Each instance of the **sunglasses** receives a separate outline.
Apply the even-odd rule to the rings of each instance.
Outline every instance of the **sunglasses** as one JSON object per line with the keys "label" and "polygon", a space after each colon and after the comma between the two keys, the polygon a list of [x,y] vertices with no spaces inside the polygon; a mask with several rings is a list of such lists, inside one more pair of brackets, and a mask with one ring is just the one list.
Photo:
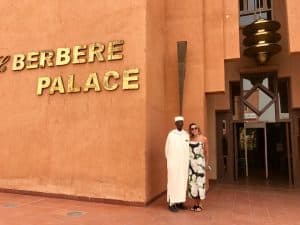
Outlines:
{"label": "sunglasses", "polygon": [[191,127],[191,130],[198,130],[198,128],[196,127]]}

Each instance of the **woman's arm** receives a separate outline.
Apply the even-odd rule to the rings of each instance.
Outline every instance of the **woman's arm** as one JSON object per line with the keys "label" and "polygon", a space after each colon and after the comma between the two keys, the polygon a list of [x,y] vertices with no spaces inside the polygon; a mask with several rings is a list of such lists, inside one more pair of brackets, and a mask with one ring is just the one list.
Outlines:
{"label": "woman's arm", "polygon": [[204,154],[206,165],[208,164],[209,155],[208,152],[208,141],[206,137],[202,135],[201,139],[203,140],[201,140],[204,144]]}
{"label": "woman's arm", "polygon": [[208,142],[206,137],[206,143],[205,144],[204,151],[205,157],[206,165],[208,165],[209,157],[208,146]]}

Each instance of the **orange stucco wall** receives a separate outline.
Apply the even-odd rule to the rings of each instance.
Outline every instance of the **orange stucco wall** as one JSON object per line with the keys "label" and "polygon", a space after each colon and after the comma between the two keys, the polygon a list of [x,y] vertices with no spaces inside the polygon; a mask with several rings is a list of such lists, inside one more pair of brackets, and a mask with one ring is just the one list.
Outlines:
{"label": "orange stucco wall", "polygon": [[287,22],[289,34],[289,46],[290,52],[300,52],[300,41],[299,43],[300,37],[300,33],[299,28],[300,24],[299,15],[300,6],[298,1],[296,0],[285,0],[286,6]]}
{"label": "orange stucco wall", "polygon": [[220,92],[225,92],[224,59],[232,59],[241,57],[240,56],[239,48],[240,50],[238,28],[239,26],[238,1],[232,1],[228,0],[224,1],[214,0],[203,1],[204,11],[204,28],[203,32],[205,38],[204,42],[205,56],[205,90],[207,93]]}
{"label": "orange stucco wall", "polygon": [[147,76],[146,83],[147,81],[146,92],[146,153],[146,193],[147,201],[150,201],[154,197],[162,193],[166,188],[166,163],[164,151],[165,137],[167,132],[166,127],[165,106],[167,104],[165,100],[165,64],[166,38],[165,1],[147,1],[146,30],[146,70]]}
{"label": "orange stucco wall", "polygon": [[[145,60],[145,31],[146,1],[96,1],[62,1],[56,0],[45,3],[34,1],[1,2],[1,54],[10,55],[45,49],[55,49],[59,47],[71,47],[77,44],[86,44],[120,39],[125,40],[123,53],[125,59],[118,61],[66,66],[17,72],[7,71],[0,75],[1,135],[0,168],[0,187],[4,188],[56,193],[141,202],[145,201],[145,150],[146,128],[145,119],[146,115]],[[89,73],[97,72],[100,78],[108,70],[117,70],[121,75],[125,68],[140,68],[140,89],[136,91],[125,91],[120,88],[112,93],[107,91],[71,94],[56,94],[51,96],[47,93],[42,96],[36,96],[37,78],[42,75],[53,76],[61,75],[65,80],[68,74],[75,74],[77,84],[85,82]]]}
{"label": "orange stucco wall", "polygon": [[240,52],[239,31],[239,1],[225,0],[223,2],[224,6],[223,13],[223,20],[224,20],[223,24],[224,30],[223,29],[224,35],[224,58],[227,59],[233,59],[240,58]]}
{"label": "orange stucco wall", "polygon": [[[206,93],[226,92],[228,86],[224,72],[228,70],[223,59],[239,58],[238,2],[209,0],[202,1],[194,0],[188,1],[172,0],[158,1],[133,0],[101,1],[92,0],[87,3],[81,0],[69,2],[56,0],[42,4],[36,0],[28,2],[5,2],[1,4],[2,13],[0,42],[1,40],[0,55],[11,55],[48,49],[100,42],[106,43],[112,40],[124,40],[123,60],[98,63],[99,62],[32,70],[11,71],[11,61],[6,72],[0,74],[0,102],[3,107],[0,113],[2,120],[0,131],[2,136],[0,158],[0,188],[14,189],[140,202],[146,202],[166,190],[166,161],[164,157],[164,149],[165,139],[169,130],[175,128],[173,119],[179,112],[178,93],[177,41],[187,41],[186,73],[183,108],[186,130],[190,122],[198,122],[204,134],[209,136],[213,110],[218,106],[227,107],[225,100],[220,102],[219,97],[206,96]],[[115,70],[122,74],[123,70],[136,67],[140,69],[139,79],[140,89],[124,91],[121,87],[112,92],[107,91],[70,94],[55,94],[50,96],[47,91],[41,96],[36,95],[37,80],[39,76],[62,76],[65,82],[68,75],[75,74],[75,83],[83,84],[91,72],[97,72],[100,78],[109,70]],[[214,146],[210,145],[210,163],[214,166]],[[209,177],[214,178],[216,168]]]}
{"label": "orange stucco wall", "polygon": [[223,1],[213,0],[208,1],[204,1],[204,27],[205,43],[204,47],[205,51],[205,88],[206,92],[225,91],[224,63],[224,58],[225,54],[224,50],[224,35],[223,28],[224,14],[223,16],[224,6]]}
{"label": "orange stucco wall", "polygon": [[169,0],[167,4],[167,34],[166,69],[166,90],[167,114],[170,121],[168,123],[170,127],[174,128],[174,122],[173,117],[178,114],[178,77],[177,54],[177,41],[187,41],[186,71],[184,92],[183,111],[186,127],[192,121],[200,123],[204,130],[204,114],[202,114],[205,105],[204,98],[204,52],[203,48],[204,44],[203,27],[203,6],[196,1],[188,2],[180,2],[173,0]]}

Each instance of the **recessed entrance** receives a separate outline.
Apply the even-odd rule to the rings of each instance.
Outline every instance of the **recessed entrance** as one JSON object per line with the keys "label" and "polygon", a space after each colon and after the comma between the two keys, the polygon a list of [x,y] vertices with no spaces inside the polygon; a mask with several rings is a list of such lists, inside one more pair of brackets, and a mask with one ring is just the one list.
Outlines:
{"label": "recessed entrance", "polygon": [[217,159],[217,176],[219,181],[236,181],[240,183],[246,182],[255,184],[294,185],[298,186],[300,178],[299,171],[298,155],[300,154],[297,150],[300,142],[295,138],[299,131],[299,126],[296,119],[300,118],[300,114],[291,110],[290,104],[289,79],[283,78],[277,79],[277,73],[271,73],[249,74],[241,74],[241,81],[236,81],[230,82],[230,110],[216,111]]}

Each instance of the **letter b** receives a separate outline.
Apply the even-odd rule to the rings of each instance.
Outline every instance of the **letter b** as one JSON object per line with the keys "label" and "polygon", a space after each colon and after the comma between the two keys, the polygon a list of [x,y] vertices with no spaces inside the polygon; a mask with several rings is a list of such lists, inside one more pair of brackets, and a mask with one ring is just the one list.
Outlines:
{"label": "letter b", "polygon": [[12,70],[17,71],[15,70],[20,70],[24,69],[25,64],[24,59],[25,61],[25,55],[21,54],[16,54],[15,56],[14,54],[13,61]]}
{"label": "letter b", "polygon": [[68,65],[66,64],[70,63],[70,48],[59,48],[57,49],[56,60],[56,65],[60,66],[61,65]]}

